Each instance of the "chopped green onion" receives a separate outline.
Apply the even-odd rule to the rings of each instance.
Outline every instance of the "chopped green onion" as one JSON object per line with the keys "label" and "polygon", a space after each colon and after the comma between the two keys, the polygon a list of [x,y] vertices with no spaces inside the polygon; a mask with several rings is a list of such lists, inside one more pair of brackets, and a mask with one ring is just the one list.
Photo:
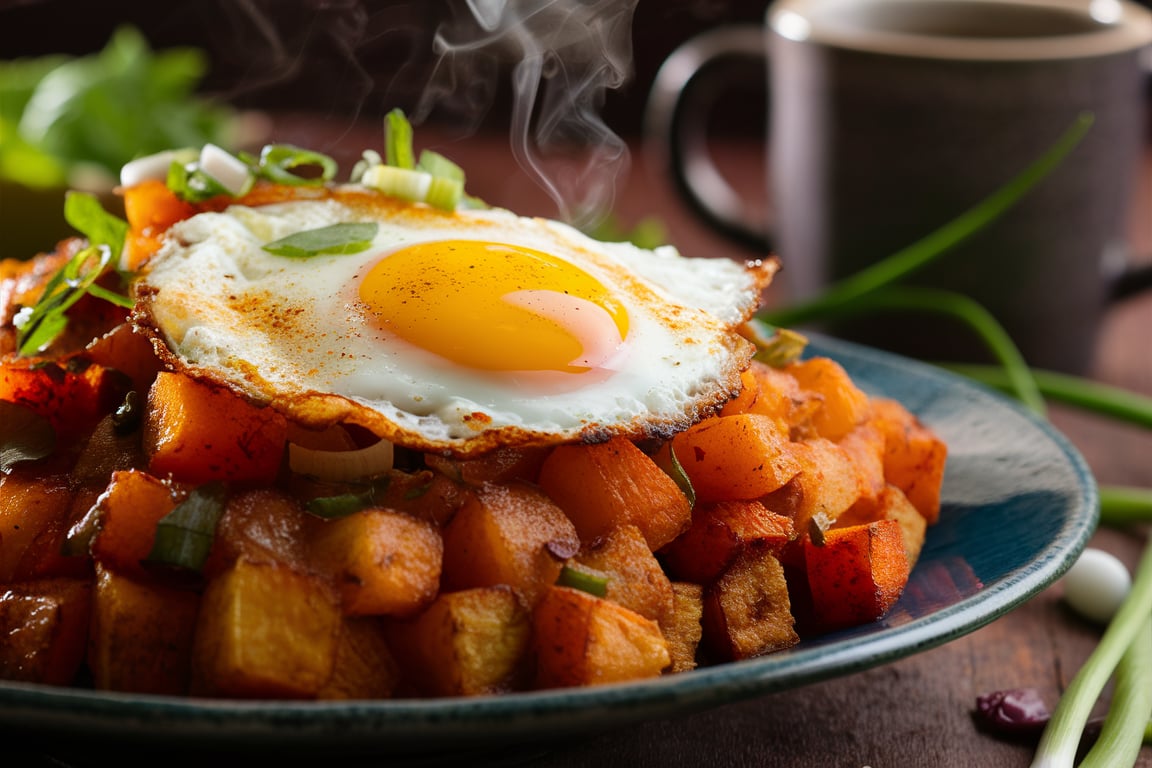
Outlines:
{"label": "chopped green onion", "polygon": [[691,480],[678,459],[674,450],[669,445],[669,466],[666,470],[667,474],[670,476],[689,502],[690,508],[694,508],[696,501],[696,495]]}
{"label": "chopped green onion", "polygon": [[127,392],[123,401],[112,414],[112,423],[114,431],[118,435],[125,435],[136,431],[142,424],[144,412],[144,408],[139,395],[135,390]]}
{"label": "chopped green onion", "polygon": [[216,526],[224,511],[227,495],[223,484],[213,482],[195,488],[184,501],[158,522],[152,549],[145,561],[192,571],[199,571],[208,557],[215,535]]}
{"label": "chopped green onion", "polygon": [[[335,160],[325,154],[285,144],[267,145],[262,150],[258,163],[258,171],[264,178],[277,183],[289,185],[300,185],[321,184],[334,178],[338,169]],[[314,177],[307,177],[294,173],[296,168],[319,168],[319,174]]]}
{"label": "chopped green onion", "polygon": [[277,255],[295,258],[306,258],[325,254],[338,255],[359,253],[371,247],[373,239],[378,231],[378,224],[371,222],[366,223],[340,223],[310,230],[301,231],[264,245],[263,250]]}
{"label": "chopped green onion", "polygon": [[561,570],[556,583],[559,586],[569,587],[583,591],[598,597],[606,597],[608,585],[608,578],[602,575],[592,573],[566,565]]}
{"label": "chopped green onion", "polygon": [[436,177],[456,181],[463,187],[465,180],[465,173],[460,166],[439,153],[429,150],[422,150],[417,168],[427,172]]}
{"label": "chopped green onion", "polygon": [[424,200],[428,204],[436,208],[449,211],[455,210],[463,194],[463,182],[454,179],[433,176]]}
{"label": "chopped green onion", "polygon": [[[1152,544],[1148,544],[1145,549],[1128,596],[1105,631],[1099,643],[1063,694],[1045,729],[1036,753],[1032,768],[1072,768],[1082,734],[1097,700],[1120,660],[1141,638],[1152,614]],[[1147,649],[1140,649],[1137,653],[1147,653]],[[1144,712],[1144,722],[1149,718]]]}
{"label": "chopped green onion", "polygon": [[389,195],[412,202],[422,202],[426,199],[433,177],[425,172],[388,165],[381,165],[368,168],[361,179],[361,183]]}
{"label": "chopped green onion", "polygon": [[763,324],[752,320],[744,326],[742,331],[757,347],[755,359],[774,368],[781,368],[797,360],[804,351],[808,343],[807,337],[795,331],[785,328],[776,328],[771,336],[765,334]]}
{"label": "chopped green onion", "polygon": [[397,108],[390,111],[385,117],[385,157],[387,165],[407,170],[414,169],[416,165],[413,149],[413,130],[403,111]]}
{"label": "chopped green onion", "polygon": [[374,506],[374,493],[370,490],[360,493],[351,493],[328,497],[321,497],[310,500],[306,506],[307,511],[315,516],[327,519],[334,519],[344,517]]}
{"label": "chopped green onion", "polygon": [[201,202],[218,196],[229,195],[229,191],[218,181],[202,170],[197,162],[185,164],[178,162],[173,162],[169,168],[166,184],[170,190],[180,198],[188,202]]}

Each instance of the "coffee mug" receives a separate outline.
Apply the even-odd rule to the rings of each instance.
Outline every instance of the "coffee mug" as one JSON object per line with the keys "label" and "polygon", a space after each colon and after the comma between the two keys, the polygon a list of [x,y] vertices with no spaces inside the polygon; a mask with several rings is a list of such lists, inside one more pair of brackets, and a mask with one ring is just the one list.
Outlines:
{"label": "coffee mug", "polygon": [[[646,112],[646,139],[665,150],[666,163],[692,208],[719,231],[760,251],[772,250],[781,258],[785,301],[798,302],[914,243],[981,202],[1039,158],[1087,112],[1092,125],[1073,150],[1011,209],[903,283],[945,288],[971,297],[996,316],[1032,366],[1077,373],[1089,369],[1099,325],[1109,301],[1152,282],[1152,268],[1134,269],[1126,235],[1138,166],[1150,138],[1144,133],[1149,81],[1145,67],[1152,36],[1152,12],[1126,0],[778,0],[768,8],[765,25],[725,26],[700,34],[673,52],[655,77]],[[729,57],[759,57],[768,61],[769,112],[767,150],[772,221],[750,224],[739,193],[728,185],[706,152],[707,103],[721,97],[717,63]],[[981,341],[953,320],[872,312],[826,328],[835,334],[914,356],[942,360],[987,360]]]}

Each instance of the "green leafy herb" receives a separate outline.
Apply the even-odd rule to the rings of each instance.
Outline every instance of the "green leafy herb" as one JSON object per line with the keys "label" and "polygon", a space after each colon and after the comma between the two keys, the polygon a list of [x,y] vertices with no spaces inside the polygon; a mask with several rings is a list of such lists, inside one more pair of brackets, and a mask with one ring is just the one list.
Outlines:
{"label": "green leafy herb", "polygon": [[120,168],[132,159],[177,146],[198,146],[209,142],[226,145],[237,124],[233,110],[197,96],[196,91],[209,65],[203,50],[177,47],[154,52],[137,29],[126,25],[117,29],[101,52],[81,57],[53,56],[0,63],[0,133],[6,137],[0,144],[0,176],[31,187],[51,187],[67,183],[71,177],[96,169],[109,180],[117,178]]}
{"label": "green leafy herb", "polygon": [[209,483],[195,488],[183,502],[178,505],[157,524],[153,547],[146,562],[197,572],[201,570],[213,543],[217,524],[224,511],[227,494],[222,483]]}
{"label": "green leafy herb", "polygon": [[603,597],[607,594],[608,578],[602,575],[593,573],[570,566],[564,565],[555,584],[580,590],[598,597]]}
{"label": "green leafy herb", "polygon": [[315,229],[302,231],[264,245],[263,250],[277,255],[295,258],[306,258],[326,254],[350,254],[362,252],[370,247],[378,229],[377,223],[339,223]]}
{"label": "green leafy herb", "polygon": [[64,216],[69,225],[85,236],[91,245],[105,245],[110,249],[113,259],[119,259],[129,228],[126,221],[106,211],[98,199],[92,194],[70,191],[65,196]]}
{"label": "green leafy herb", "polygon": [[166,181],[167,187],[181,199],[190,202],[201,202],[219,196],[229,194],[229,190],[217,180],[200,168],[198,161],[188,163],[174,162],[170,166]]}
{"label": "green leafy herb", "polygon": [[48,420],[21,404],[0,399],[0,474],[8,474],[17,463],[39,460],[51,455],[55,447],[56,437],[54,429]]}

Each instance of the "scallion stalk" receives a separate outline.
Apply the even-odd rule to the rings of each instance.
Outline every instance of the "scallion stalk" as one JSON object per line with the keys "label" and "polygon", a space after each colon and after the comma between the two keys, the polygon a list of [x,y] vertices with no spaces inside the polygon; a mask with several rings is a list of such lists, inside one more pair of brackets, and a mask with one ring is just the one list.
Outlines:
{"label": "scallion stalk", "polygon": [[1143,742],[1143,736],[1152,716],[1152,616],[1146,616],[1134,640],[1120,659],[1116,672],[1116,684],[1100,734],[1096,742],[1080,764],[1080,768],[1115,768],[1122,766],[1134,765]]}
{"label": "scallion stalk", "polygon": [[[1031,768],[1073,768],[1077,748],[1092,709],[1119,662],[1142,634],[1152,615],[1152,544],[1148,544],[1136,573],[1130,593],[1105,631],[1100,641],[1062,696],[1041,738]],[[1138,659],[1135,666],[1139,667],[1142,660]]]}

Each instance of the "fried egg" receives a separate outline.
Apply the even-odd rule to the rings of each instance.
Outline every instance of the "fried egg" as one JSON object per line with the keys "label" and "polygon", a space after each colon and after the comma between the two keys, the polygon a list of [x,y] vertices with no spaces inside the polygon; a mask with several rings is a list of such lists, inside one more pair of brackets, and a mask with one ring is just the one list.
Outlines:
{"label": "fried egg", "polygon": [[[755,310],[775,268],[774,262],[741,264],[722,258],[684,258],[672,246],[646,250],[629,244],[599,242],[562,223],[494,209],[445,212],[351,187],[259,206],[233,205],[219,212],[203,212],[172,226],[137,280],[135,322],[153,335],[164,359],[190,376],[219,383],[279,410],[301,424],[319,428],[338,423],[355,423],[400,446],[464,457],[500,446],[669,435],[690,425],[733,396],[754,349],[737,331]],[[287,257],[268,252],[264,245],[296,233],[361,221],[378,225],[370,243],[355,253]]]}

